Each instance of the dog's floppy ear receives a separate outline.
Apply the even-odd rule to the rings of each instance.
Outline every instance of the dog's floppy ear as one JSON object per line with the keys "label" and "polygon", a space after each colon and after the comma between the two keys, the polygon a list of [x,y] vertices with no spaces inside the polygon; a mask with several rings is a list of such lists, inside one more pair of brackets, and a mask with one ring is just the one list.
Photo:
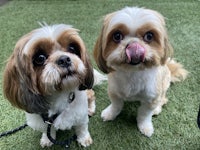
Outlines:
{"label": "dog's floppy ear", "polygon": [[78,37],[79,39],[81,50],[81,60],[82,60],[84,65],[86,68],[86,73],[84,77],[80,86],[79,85],[79,90],[83,90],[90,89],[93,87],[94,79],[93,71],[93,67],[89,58],[88,53],[87,51],[84,43],[80,37]]}
{"label": "dog's floppy ear", "polygon": [[164,18],[160,13],[160,19],[164,29],[163,33],[164,35],[164,55],[161,59],[161,63],[164,64],[165,64],[167,60],[169,57],[173,57],[173,48],[169,40],[167,31],[164,19]]}
{"label": "dog's floppy ear", "polygon": [[164,55],[161,60],[161,63],[164,64],[165,64],[167,60],[169,57],[173,57],[173,48],[168,38],[167,31],[165,36],[164,43],[165,41],[164,46]]}
{"label": "dog's floppy ear", "polygon": [[98,67],[99,67],[99,69],[105,73],[108,73],[112,71],[112,69],[107,66],[106,61],[104,55],[104,51],[107,41],[107,30],[109,22],[111,18],[114,14],[115,13],[111,13],[111,14],[106,15],[103,20],[103,24],[99,37],[98,37],[94,47],[94,58],[96,62]]}
{"label": "dog's floppy ear", "polygon": [[102,39],[103,33],[102,35],[103,29],[103,27],[101,33],[96,42],[94,49],[94,58],[96,62],[98,67],[99,67],[99,69],[105,73],[109,73],[108,68],[106,64],[106,62],[102,55],[103,50],[102,49]]}
{"label": "dog's floppy ear", "polygon": [[83,78],[83,83],[79,86],[79,90],[91,89],[93,85],[94,81],[93,68],[91,64],[90,60],[87,54],[86,54],[84,62],[84,64],[86,68],[86,74],[84,80]]}
{"label": "dog's floppy ear", "polygon": [[164,35],[164,54],[161,59],[161,64],[165,64],[168,58],[173,56],[173,48],[169,40],[167,31],[166,26],[165,20],[163,16],[163,15],[158,12],[153,10],[148,10],[152,12],[151,13],[155,14],[159,19],[161,23],[162,27],[162,32]]}
{"label": "dog's floppy ear", "polygon": [[13,53],[9,59],[5,68],[3,79],[3,89],[5,97],[9,100],[12,105],[25,111],[31,113],[41,113],[46,112],[48,108],[48,104],[38,90],[37,86],[36,75],[34,75],[33,71],[32,60],[23,54],[23,49],[29,40],[31,36],[31,34],[27,34],[27,35],[21,38],[17,43],[13,52]]}

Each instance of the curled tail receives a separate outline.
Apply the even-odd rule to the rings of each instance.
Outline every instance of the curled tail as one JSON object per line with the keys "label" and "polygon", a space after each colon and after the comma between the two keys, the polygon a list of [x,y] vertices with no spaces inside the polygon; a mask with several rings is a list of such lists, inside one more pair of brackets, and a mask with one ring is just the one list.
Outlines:
{"label": "curled tail", "polygon": [[107,76],[102,74],[95,69],[93,70],[94,74],[94,85],[93,86],[101,84],[102,82],[107,80]]}
{"label": "curled tail", "polygon": [[[95,96],[95,92],[91,89],[86,91],[87,92],[88,100],[88,112],[89,116],[92,116],[95,112],[96,107],[95,102],[96,98]],[[93,69],[94,77],[94,82],[93,87],[102,83],[102,82],[107,80],[107,76],[102,74],[95,69]]]}
{"label": "curled tail", "polygon": [[185,80],[188,74],[188,71],[183,68],[183,65],[177,62],[173,59],[169,58],[167,61],[167,65],[171,73],[171,81],[172,83],[177,82],[179,82]]}

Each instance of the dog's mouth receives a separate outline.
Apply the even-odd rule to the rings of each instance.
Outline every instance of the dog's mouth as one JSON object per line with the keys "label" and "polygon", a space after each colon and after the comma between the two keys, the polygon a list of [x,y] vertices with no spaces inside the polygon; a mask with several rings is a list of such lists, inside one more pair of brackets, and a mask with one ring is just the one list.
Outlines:
{"label": "dog's mouth", "polygon": [[130,64],[131,65],[137,65],[144,62],[145,60],[145,48],[138,43],[134,42],[129,44],[128,44],[125,50],[126,58],[126,63]]}
{"label": "dog's mouth", "polygon": [[143,62],[139,60],[132,60],[130,61],[126,61],[126,63],[128,63],[130,65],[137,65]]}
{"label": "dog's mouth", "polygon": [[73,77],[76,73],[77,72],[71,69],[67,69],[66,71],[61,74],[61,79],[67,79],[69,77]]}

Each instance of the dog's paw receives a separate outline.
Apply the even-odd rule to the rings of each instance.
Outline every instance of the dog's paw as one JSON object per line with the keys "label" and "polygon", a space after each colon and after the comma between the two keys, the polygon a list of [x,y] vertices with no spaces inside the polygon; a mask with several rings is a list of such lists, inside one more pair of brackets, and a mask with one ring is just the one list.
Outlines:
{"label": "dog's paw", "polygon": [[87,136],[82,137],[78,137],[77,139],[78,143],[80,143],[83,147],[87,147],[91,145],[93,142],[92,138],[91,138],[90,134],[85,135]]}
{"label": "dog's paw", "polygon": [[47,133],[43,133],[41,139],[40,140],[40,144],[42,148],[47,147],[49,147],[53,145],[53,144],[48,138],[46,134]]}
{"label": "dog's paw", "polygon": [[138,125],[138,127],[141,133],[148,137],[151,137],[154,132],[154,130],[152,122],[144,121],[143,122],[139,122]]}
{"label": "dog's paw", "polygon": [[109,106],[105,109],[103,110],[101,114],[101,119],[102,117],[103,121],[107,121],[114,120],[118,114],[117,112],[116,114],[115,110],[114,112],[112,106],[111,105]]}

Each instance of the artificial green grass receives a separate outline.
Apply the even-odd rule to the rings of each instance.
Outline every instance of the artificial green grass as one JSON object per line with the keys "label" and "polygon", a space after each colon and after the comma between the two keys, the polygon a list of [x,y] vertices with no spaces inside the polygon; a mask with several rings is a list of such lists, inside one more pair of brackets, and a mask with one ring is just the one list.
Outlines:
{"label": "artificial green grass", "polygon": [[[45,0],[41,1],[37,0],[14,0],[0,7],[0,70],[1,74],[0,79],[0,133],[12,129],[21,125],[25,122],[25,117],[23,112],[11,106],[5,99],[2,92],[2,73],[5,66],[5,62],[11,53],[17,40],[23,35],[38,27],[38,21],[45,21],[49,24],[57,24],[61,23],[70,24],[76,28],[80,29],[80,34],[84,41],[91,56],[92,62],[96,69],[96,65],[92,57],[92,50],[96,39],[100,31],[101,24],[100,19],[106,14],[122,8],[126,6],[139,6],[157,10],[165,16],[170,39],[174,49],[174,55],[176,59],[183,64],[190,73],[189,77],[183,82],[172,85],[168,92],[168,96],[169,102],[163,109],[161,114],[153,118],[153,122],[155,131],[152,137],[148,138],[144,136],[138,131],[136,123],[136,115],[138,103],[125,103],[125,107],[119,116],[113,122],[103,122],[100,116],[102,110],[110,103],[106,92],[107,82],[99,86],[94,88],[97,98],[96,102],[97,108],[95,116],[90,118],[89,129],[94,142],[88,149],[95,150],[131,150],[136,149],[140,150],[159,149],[165,150],[174,149],[186,149],[193,150],[200,149],[200,132],[196,124],[197,111],[200,103],[199,99],[200,95],[200,66],[200,49],[200,24],[199,20],[200,16],[200,2],[196,0],[154,0],[150,1],[140,0],[87,0]],[[31,128],[27,128],[11,136],[0,138],[0,150],[33,150],[42,149],[39,144],[41,133],[34,131]],[[71,149],[83,149],[76,143],[72,143]],[[58,137],[64,138],[69,134],[65,132],[59,132]],[[53,147],[44,149],[61,149],[58,145]]]}

